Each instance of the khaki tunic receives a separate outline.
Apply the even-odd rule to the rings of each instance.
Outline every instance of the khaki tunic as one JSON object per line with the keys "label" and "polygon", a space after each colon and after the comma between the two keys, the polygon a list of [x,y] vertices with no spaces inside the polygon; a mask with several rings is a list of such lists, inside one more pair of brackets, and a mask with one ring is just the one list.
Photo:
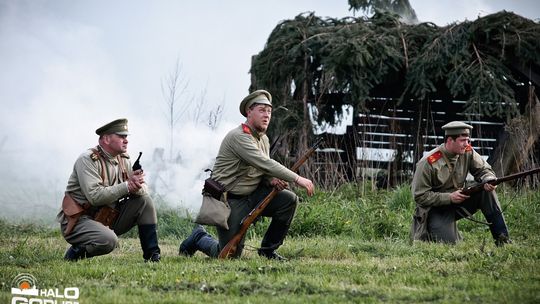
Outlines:
{"label": "khaki tunic", "polygon": [[[66,189],[77,202],[82,205],[88,203],[96,210],[101,206],[107,205],[118,210],[120,214],[111,229],[95,221],[88,215],[82,215],[69,235],[65,235],[67,219],[61,209],[57,216],[57,220],[61,225],[61,232],[68,243],[84,247],[87,253],[87,257],[110,253],[117,245],[118,240],[117,236],[129,231],[135,225],[149,225],[157,223],[157,217],[153,202],[147,192],[145,185],[135,194],[128,194],[127,178],[132,174],[132,167],[128,154],[123,154],[117,157],[112,157],[99,146],[95,148],[100,151],[100,159],[90,149],[81,154],[76,161]],[[129,195],[129,199],[121,204],[116,204],[119,199],[124,198]],[[104,161],[105,166],[102,165],[101,160]],[[126,171],[123,175],[122,168]]]}
{"label": "khaki tunic", "polygon": [[417,205],[413,219],[413,224],[411,230],[411,236],[413,240],[428,240],[427,221],[428,213],[431,208],[440,206],[451,205],[450,194],[454,191],[465,186],[467,176],[469,172],[474,178],[476,182],[482,182],[496,178],[491,166],[475,151],[469,146],[464,155],[453,155],[445,149],[443,144],[431,151],[418,162],[412,183],[412,190],[415,201]]}
{"label": "khaki tunic", "polygon": [[[103,168],[100,160],[93,156],[94,152],[90,149],[81,154],[75,162],[74,167],[67,184],[66,191],[70,193],[76,202],[82,205],[88,203],[95,207],[110,205],[129,194],[126,177],[132,174],[132,167],[129,155],[123,154],[118,157],[112,157],[99,146],[95,148],[100,151],[102,157],[105,163],[105,168]],[[147,194],[146,184],[135,194],[141,196]],[[122,176],[121,167],[118,160],[123,161],[123,166],[126,171],[127,176]],[[59,223],[63,221],[63,211],[60,211],[58,218]],[[107,181],[103,180],[102,176],[106,177]]]}
{"label": "khaki tunic", "polygon": [[212,177],[217,181],[226,186],[231,185],[237,176],[242,175],[230,192],[236,195],[248,195],[256,189],[263,179],[270,180],[270,178],[275,177],[288,182],[294,182],[298,177],[298,175],[276,161],[270,158],[269,153],[270,147],[268,138],[265,134],[261,136],[247,125],[242,124],[228,133],[223,140],[218,153],[215,164],[213,168]]}

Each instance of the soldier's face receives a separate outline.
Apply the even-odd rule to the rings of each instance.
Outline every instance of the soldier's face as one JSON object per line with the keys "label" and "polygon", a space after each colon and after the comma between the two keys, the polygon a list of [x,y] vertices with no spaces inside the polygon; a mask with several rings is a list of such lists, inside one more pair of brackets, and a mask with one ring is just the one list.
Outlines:
{"label": "soldier's face", "polygon": [[260,104],[248,110],[247,115],[248,123],[259,132],[266,132],[271,119],[272,111],[272,106]]}
{"label": "soldier's face", "polygon": [[468,145],[470,144],[470,140],[469,136],[465,136],[461,135],[454,140],[452,138],[448,138],[448,141],[449,145],[447,145],[447,149],[451,152],[455,154],[464,154]]}
{"label": "soldier's face", "polygon": [[127,152],[127,143],[128,145],[127,135],[108,134],[104,136],[104,143],[103,148],[109,153],[114,156]]}

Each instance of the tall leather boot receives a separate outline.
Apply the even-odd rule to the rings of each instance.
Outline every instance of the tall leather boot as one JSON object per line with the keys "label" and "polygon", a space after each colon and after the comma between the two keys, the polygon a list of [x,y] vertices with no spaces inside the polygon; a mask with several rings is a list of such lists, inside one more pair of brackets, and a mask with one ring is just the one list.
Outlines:
{"label": "tall leather boot", "polygon": [[477,198],[480,202],[480,208],[485,217],[486,221],[490,223],[489,228],[497,246],[502,246],[507,243],[511,243],[511,240],[509,238],[508,229],[504,219],[496,193],[494,192],[480,191]]}
{"label": "tall leather boot", "polygon": [[196,243],[197,249],[199,250],[208,256],[214,258],[218,257],[220,251],[219,248],[219,242],[215,239],[209,234],[204,234]]}
{"label": "tall leather boot", "polygon": [[160,262],[160,249],[158,245],[157,230],[157,224],[150,224],[148,225],[139,225],[138,227],[139,237],[141,245],[143,252],[143,257],[145,261],[156,262]]}
{"label": "tall leather boot", "polygon": [[219,254],[219,242],[212,237],[201,225],[197,225],[192,231],[192,233],[180,244],[179,251],[179,255],[193,256],[193,255],[198,249],[210,257],[217,257]]}
{"label": "tall leather boot", "polygon": [[199,225],[197,225],[192,231],[190,235],[180,244],[179,249],[179,255],[192,256],[193,256],[196,251],[198,250],[197,243],[201,237],[202,237],[209,234],[206,231],[203,226]]}
{"label": "tall leather boot", "polygon": [[283,261],[288,260],[274,251],[282,244],[285,238],[289,229],[289,225],[285,222],[273,220],[272,221],[262,240],[260,249],[258,249],[258,254],[265,257],[269,259],[273,259]]}
{"label": "tall leather boot", "polygon": [[504,219],[503,215],[499,211],[494,213],[486,216],[486,220],[490,223],[489,228],[492,235],[495,241],[496,246],[503,246],[504,244],[511,243],[508,232],[507,226]]}

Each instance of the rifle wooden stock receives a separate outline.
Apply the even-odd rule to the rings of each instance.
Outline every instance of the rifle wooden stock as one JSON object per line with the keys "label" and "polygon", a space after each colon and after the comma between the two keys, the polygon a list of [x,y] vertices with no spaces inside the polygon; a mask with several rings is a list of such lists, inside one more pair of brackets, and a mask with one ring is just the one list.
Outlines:
{"label": "rifle wooden stock", "polygon": [[[270,202],[275,196],[278,192],[275,188],[242,220],[239,231],[236,233],[221,251],[218,257],[222,259],[230,258],[236,254],[238,245],[245,235],[248,229],[251,225],[260,215]],[[291,169],[292,171],[296,172],[303,163],[313,154],[316,149],[320,144],[322,140],[320,138],[293,166]]]}
{"label": "rifle wooden stock", "polygon": [[479,192],[483,190],[485,184],[497,185],[503,182],[504,182],[516,179],[522,177],[534,174],[540,172],[540,167],[534,169],[514,174],[506,176],[492,180],[486,181],[474,186],[472,186],[462,190],[461,192],[466,195],[470,195],[474,193]]}

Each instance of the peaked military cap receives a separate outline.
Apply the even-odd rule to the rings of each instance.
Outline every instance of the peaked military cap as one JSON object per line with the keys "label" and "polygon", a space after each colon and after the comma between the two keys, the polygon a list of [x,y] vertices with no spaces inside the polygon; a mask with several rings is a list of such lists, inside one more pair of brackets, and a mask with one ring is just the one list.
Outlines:
{"label": "peaked military cap", "polygon": [[445,135],[453,135],[470,134],[470,130],[472,130],[473,126],[464,123],[459,121],[452,121],[442,126],[442,128],[445,132]]}
{"label": "peaked military cap", "polygon": [[245,117],[247,117],[247,110],[254,104],[264,104],[272,106],[272,97],[270,93],[268,91],[264,90],[256,90],[243,99],[240,105],[239,110],[240,108],[240,113]]}
{"label": "peaked military cap", "polygon": [[99,128],[95,131],[97,135],[113,134],[122,135],[129,135],[128,131],[128,127],[127,124],[128,120],[124,118],[120,119],[118,119],[108,123]]}

